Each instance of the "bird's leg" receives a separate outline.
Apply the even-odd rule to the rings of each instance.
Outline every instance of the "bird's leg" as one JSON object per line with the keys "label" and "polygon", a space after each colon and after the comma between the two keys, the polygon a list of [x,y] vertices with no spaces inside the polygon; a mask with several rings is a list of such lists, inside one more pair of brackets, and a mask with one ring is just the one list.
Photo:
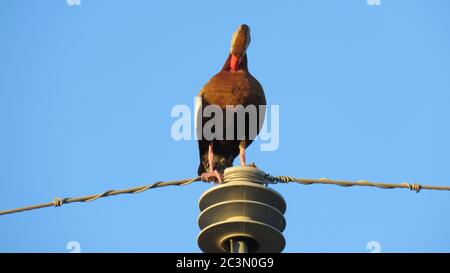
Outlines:
{"label": "bird's leg", "polygon": [[219,183],[222,183],[223,179],[223,175],[221,173],[214,169],[214,160],[213,145],[214,144],[210,143],[208,152],[209,172],[206,172],[201,175],[201,179],[204,181],[211,181],[209,180],[213,177],[216,178]]}
{"label": "bird's leg", "polygon": [[247,165],[246,164],[245,147],[245,140],[244,140],[239,143],[240,155],[240,164],[243,166]]}

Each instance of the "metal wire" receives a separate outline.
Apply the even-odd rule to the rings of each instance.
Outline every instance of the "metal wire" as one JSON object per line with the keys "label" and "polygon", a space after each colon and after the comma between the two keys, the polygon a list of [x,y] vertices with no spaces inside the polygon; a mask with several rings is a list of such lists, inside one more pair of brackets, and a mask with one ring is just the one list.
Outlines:
{"label": "metal wire", "polygon": [[200,177],[195,177],[197,178],[179,180],[175,181],[165,182],[156,182],[152,184],[143,186],[136,187],[120,190],[109,190],[99,194],[96,194],[73,198],[54,198],[53,202],[44,203],[36,205],[29,206],[13,209],[0,211],[0,215],[4,215],[14,213],[30,210],[38,209],[53,206],[58,207],[64,204],[76,202],[90,202],[98,199],[104,197],[112,196],[122,194],[134,194],[143,192],[149,189],[168,186],[182,186],[190,184],[197,181],[200,181]]}
{"label": "metal wire", "polygon": [[[333,180],[325,178],[315,179],[296,178],[291,176],[273,176],[269,174],[265,174],[265,181],[260,181],[260,179],[254,182],[265,184],[289,183],[292,182],[304,185],[317,184],[323,184],[336,185],[344,187],[359,186],[363,186],[376,187],[386,189],[403,188],[418,192],[423,189],[432,190],[443,190],[450,191],[450,186],[437,186],[414,184],[410,184],[406,182],[398,184],[378,182],[371,182],[364,180],[355,181]],[[109,190],[102,193],[73,198],[54,198],[53,202],[51,202],[34,205],[13,209],[0,211],[0,216],[3,215],[54,206],[58,207],[64,204],[76,202],[88,202],[96,200],[100,198],[122,194],[134,194],[143,192],[149,189],[168,186],[182,186],[190,184],[197,181],[201,181],[200,176],[195,178],[166,182],[158,182],[148,185],[142,186],[121,190]]]}
{"label": "metal wire", "polygon": [[339,180],[333,180],[326,178],[315,179],[295,178],[291,176],[272,176],[267,173],[266,179],[272,182],[279,183],[287,183],[292,182],[304,185],[317,184],[323,184],[336,185],[344,187],[359,186],[365,186],[376,187],[384,189],[405,188],[414,191],[418,192],[423,189],[432,190],[443,190],[450,191],[450,186],[441,186],[421,185],[416,183],[412,184],[405,182],[398,184],[379,182],[370,182],[366,180],[353,181]]}

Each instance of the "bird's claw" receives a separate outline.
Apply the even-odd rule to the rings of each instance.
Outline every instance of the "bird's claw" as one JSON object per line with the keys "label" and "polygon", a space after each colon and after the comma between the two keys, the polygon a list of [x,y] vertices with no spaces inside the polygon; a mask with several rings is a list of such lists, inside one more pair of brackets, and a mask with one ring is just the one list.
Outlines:
{"label": "bird's claw", "polygon": [[[214,171],[206,172],[201,174],[201,179],[202,181],[206,181],[208,182],[212,181],[216,182],[220,184],[223,183],[223,174],[222,174],[216,170],[212,170]],[[217,181],[214,181],[215,180]]]}

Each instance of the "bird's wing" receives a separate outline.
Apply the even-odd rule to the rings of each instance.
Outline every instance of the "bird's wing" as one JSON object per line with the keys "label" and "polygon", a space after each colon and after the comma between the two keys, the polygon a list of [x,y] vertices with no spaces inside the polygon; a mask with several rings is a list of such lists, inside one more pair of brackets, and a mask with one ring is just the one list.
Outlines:
{"label": "bird's wing", "polygon": [[199,156],[199,162],[198,175],[200,175],[205,172],[206,172],[206,169],[203,163],[203,158],[206,153],[207,153],[208,149],[208,143],[205,139],[204,140],[202,135],[203,133],[203,114],[202,116],[204,99],[203,97],[204,89],[203,87],[202,89],[196,97],[194,106],[195,108],[195,127],[198,144]]}
{"label": "bird's wing", "polygon": [[195,110],[195,116],[194,127],[196,131],[197,138],[198,140],[201,139],[201,130],[203,129],[202,126],[202,102],[203,98],[202,94],[203,92],[201,91],[195,98],[195,106],[194,104]]}

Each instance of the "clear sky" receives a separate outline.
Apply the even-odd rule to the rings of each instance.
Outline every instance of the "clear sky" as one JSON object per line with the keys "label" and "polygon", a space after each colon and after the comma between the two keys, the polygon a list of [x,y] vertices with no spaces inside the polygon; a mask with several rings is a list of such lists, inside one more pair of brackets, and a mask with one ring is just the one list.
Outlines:
{"label": "clear sky", "polygon": [[[270,174],[302,177],[418,183],[436,185],[450,185],[449,159],[450,149],[450,2],[446,0],[381,0],[381,5],[368,5],[366,0],[336,1],[139,1],[99,1],[81,0],[81,5],[68,5],[66,0],[42,1],[0,1],[0,210],[49,201],[56,197],[80,196],[155,182],[195,177],[198,165],[196,141],[174,141],[169,131],[175,119],[170,116],[171,108],[179,103],[193,107],[194,97],[210,77],[220,70],[228,53],[231,35],[239,24],[246,23],[252,28],[252,42],[248,51],[250,72],[263,84],[268,102],[280,106],[280,145],[276,151],[263,152],[256,141],[248,150],[247,158]],[[335,186],[290,184],[273,186],[287,201],[286,252],[368,252],[367,243],[377,240],[383,252],[450,252],[450,192],[434,191],[383,190],[372,188],[343,188]],[[78,203],[0,217],[0,252],[70,252],[66,248],[69,242],[78,241],[82,252],[200,252],[196,240],[197,235],[198,197],[212,185],[197,183],[189,186],[154,189],[141,194],[111,197],[84,204]]]}

